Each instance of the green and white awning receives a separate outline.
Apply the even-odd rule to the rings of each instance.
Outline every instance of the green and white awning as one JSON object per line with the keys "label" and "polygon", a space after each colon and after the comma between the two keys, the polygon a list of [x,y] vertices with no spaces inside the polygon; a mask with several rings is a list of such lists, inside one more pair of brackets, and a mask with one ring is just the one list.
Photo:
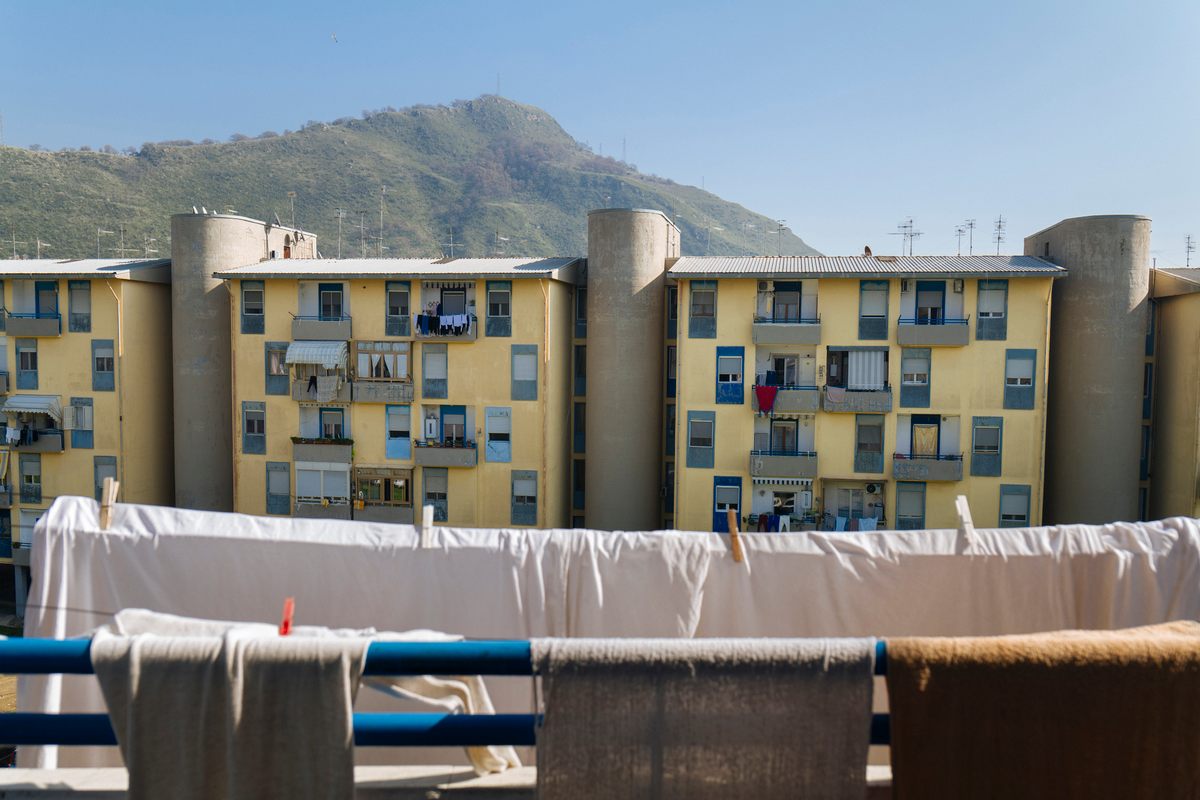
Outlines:
{"label": "green and white awning", "polygon": [[48,415],[61,425],[63,418],[63,411],[58,397],[49,395],[31,395],[17,394],[9,397],[0,409],[3,413],[14,415],[24,413],[35,413]]}
{"label": "green and white awning", "polygon": [[348,344],[344,341],[297,341],[289,344],[285,357],[286,364],[304,364],[315,365],[330,369],[345,368],[348,355]]}

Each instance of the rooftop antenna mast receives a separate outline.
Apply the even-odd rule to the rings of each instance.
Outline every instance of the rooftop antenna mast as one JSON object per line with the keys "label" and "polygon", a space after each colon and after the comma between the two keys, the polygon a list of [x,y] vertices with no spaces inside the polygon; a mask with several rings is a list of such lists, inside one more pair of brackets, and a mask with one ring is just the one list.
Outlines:
{"label": "rooftop antenna mast", "polygon": [[961,225],[955,227],[955,234],[957,241],[957,255],[961,257],[961,240],[967,231],[965,227]]}
{"label": "rooftop antenna mast", "polygon": [[498,229],[494,233],[494,250],[493,255],[497,257],[501,257],[505,255],[505,245],[501,243],[506,243],[510,241],[510,237],[505,237],[501,236]]}
{"label": "rooftop antenna mast", "polygon": [[911,256],[913,253],[913,240],[924,234],[915,230],[913,217],[909,217],[897,225],[897,231],[888,235],[898,235],[902,237],[902,242],[901,255],[907,255]]}
{"label": "rooftop antenna mast", "polygon": [[779,219],[776,220],[777,246],[777,256],[782,256],[782,235],[784,231],[788,229],[786,224],[786,220]]}
{"label": "rooftop antenna mast", "polygon": [[17,259],[17,244],[24,245],[28,243],[24,241],[18,242],[15,237],[15,228],[11,216],[9,221],[10,227],[11,240],[12,250],[12,258]]}
{"label": "rooftop antenna mast", "polygon": [[298,194],[294,191],[288,191],[287,194],[289,200],[291,212],[291,226],[294,230],[296,228],[295,209],[295,199]]}
{"label": "rooftop antenna mast", "polygon": [[1190,268],[1190,256],[1196,249],[1196,243],[1194,237],[1190,234],[1185,235],[1185,266]]}
{"label": "rooftop antenna mast", "polygon": [[156,254],[160,251],[151,247],[151,245],[156,243],[157,239],[146,234],[144,234],[143,252],[143,256],[148,258],[152,254]]}
{"label": "rooftop antenna mast", "polygon": [[53,247],[51,244],[44,242],[38,237],[36,240],[36,258],[41,260],[41,252],[42,248],[50,249]]}
{"label": "rooftop antenna mast", "polygon": [[96,257],[101,259],[101,246],[100,239],[101,235],[115,235],[115,232],[98,227],[97,230],[97,239],[96,237],[97,244]]}
{"label": "rooftop antenna mast", "polygon": [[361,257],[365,259],[367,256],[367,242],[365,220],[365,214],[368,213],[364,210],[359,210],[360,218],[360,243]]}
{"label": "rooftop antenna mast", "polygon": [[996,255],[1000,255],[1000,244],[1005,241],[1006,222],[1003,217],[1003,215],[999,215],[996,219],[994,225],[993,241],[996,245]]}
{"label": "rooftop antenna mast", "polygon": [[338,235],[337,258],[342,259],[343,221],[346,215],[346,210],[339,208],[335,210],[335,216],[338,222]]}
{"label": "rooftop antenna mast", "polygon": [[454,241],[454,237],[453,226],[449,226],[449,242],[443,243],[443,247],[447,247],[449,251],[449,258],[454,259],[454,251],[456,244]]}
{"label": "rooftop antenna mast", "polygon": [[973,255],[973,232],[976,226],[976,219],[972,218],[965,221],[964,226],[967,230],[969,238],[969,255]]}
{"label": "rooftop antenna mast", "polygon": [[384,199],[387,189],[386,185],[381,187],[380,198],[380,219],[378,243],[378,256],[382,259],[384,247],[383,245],[384,217]]}

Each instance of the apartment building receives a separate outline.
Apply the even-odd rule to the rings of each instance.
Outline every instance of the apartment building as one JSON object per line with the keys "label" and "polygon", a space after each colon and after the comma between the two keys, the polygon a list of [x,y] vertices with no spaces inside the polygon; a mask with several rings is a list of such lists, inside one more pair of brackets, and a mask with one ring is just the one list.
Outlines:
{"label": "apartment building", "polygon": [[1032,256],[912,257],[682,257],[669,266],[666,299],[664,514],[667,526],[695,530],[726,530],[726,511],[733,508],[745,526],[794,525],[809,529],[935,528],[956,526],[955,496],[966,494],[978,526],[1025,526],[1041,524],[1051,288],[1066,270]]}
{"label": "apartment building", "polygon": [[171,465],[171,429],[170,262],[165,260],[90,260],[0,260],[0,327],[0,425],[0,566],[0,571],[14,586],[2,588],[4,598],[15,598],[18,615],[23,607],[28,580],[29,545],[34,524],[58,495],[98,496],[104,477],[120,479],[122,501],[170,505],[174,496]]}
{"label": "apartment building", "polygon": [[572,359],[571,330],[576,286],[583,278],[581,259],[268,259],[215,272],[229,292],[233,417],[233,508],[242,513],[413,523],[422,505],[433,505],[435,520],[449,525],[565,527],[571,523],[568,497]]}
{"label": "apartment building", "polygon": [[1145,481],[1153,475],[1148,501],[1144,488],[1139,499],[1149,505],[1148,518],[1157,519],[1175,516],[1200,516],[1200,268],[1162,268],[1151,272],[1151,310],[1143,377],[1143,426],[1139,476]]}

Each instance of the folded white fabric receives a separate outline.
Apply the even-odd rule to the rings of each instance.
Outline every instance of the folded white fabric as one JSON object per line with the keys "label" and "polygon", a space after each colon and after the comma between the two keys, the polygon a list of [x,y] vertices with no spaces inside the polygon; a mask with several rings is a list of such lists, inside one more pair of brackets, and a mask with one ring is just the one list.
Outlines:
{"label": "folded white fabric", "polygon": [[[295,626],[288,637],[280,637],[274,625],[195,619],[137,609],[119,611],[110,627],[103,628],[93,637],[92,658],[132,778],[137,752],[127,752],[126,742],[131,736],[139,740],[154,726],[166,725],[186,737],[194,726],[182,727],[181,721],[154,711],[159,701],[141,688],[154,689],[153,684],[145,684],[146,656],[153,656],[154,663],[181,656],[185,665],[190,662],[267,657],[279,655],[259,646],[273,642],[288,653],[316,653],[319,662],[333,652],[351,653],[353,669],[344,675],[350,686],[346,708],[346,725],[350,727],[353,698],[358,685],[367,646],[372,641],[459,641],[462,637],[429,630],[415,630],[402,633],[381,633],[371,629],[333,629],[311,626]],[[378,690],[431,705],[451,713],[495,713],[483,680],[477,676],[433,677],[428,675],[366,678],[367,685]],[[512,747],[471,747],[466,749],[475,771],[481,775],[521,765]],[[187,694],[185,687],[191,679],[182,674],[191,667],[163,667],[170,672],[161,690]],[[233,685],[202,670],[193,678],[203,687],[202,698],[219,686],[222,691],[234,691]],[[285,699],[294,700],[303,689],[290,677],[278,680]],[[138,730],[127,730],[124,738],[118,717],[132,714]],[[195,760],[200,747],[212,752],[202,741],[193,740],[186,756]],[[285,729],[290,737],[296,725],[272,731],[276,745]],[[256,642],[255,647],[247,649],[243,642]],[[153,760],[162,761],[169,753]],[[340,718],[333,721],[337,730]]]}
{"label": "folded white fabric", "polygon": [[870,639],[716,639],[685,640],[591,639],[542,639],[533,642],[534,664],[542,676],[544,720],[537,737],[538,789],[541,800],[577,800],[581,798],[652,798],[664,800],[767,800],[800,797],[861,798],[866,794],[866,768],[870,729],[874,641]]}

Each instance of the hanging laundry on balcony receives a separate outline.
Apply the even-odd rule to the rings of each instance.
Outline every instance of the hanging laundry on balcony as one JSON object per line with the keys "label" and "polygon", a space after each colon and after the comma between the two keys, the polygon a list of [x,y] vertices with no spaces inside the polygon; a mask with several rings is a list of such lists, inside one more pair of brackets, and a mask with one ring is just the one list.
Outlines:
{"label": "hanging laundry on balcony", "polygon": [[348,354],[348,344],[344,341],[296,341],[289,344],[285,357],[285,362],[290,365],[301,364],[314,365],[330,369],[346,369]]}
{"label": "hanging laundry on balcony", "polygon": [[326,375],[316,376],[316,394],[315,401],[321,403],[327,403],[335,400],[342,384],[342,375]]}
{"label": "hanging laundry on balcony", "polygon": [[760,413],[768,414],[772,411],[778,391],[778,386],[762,385],[757,385],[755,388],[755,393]]}

